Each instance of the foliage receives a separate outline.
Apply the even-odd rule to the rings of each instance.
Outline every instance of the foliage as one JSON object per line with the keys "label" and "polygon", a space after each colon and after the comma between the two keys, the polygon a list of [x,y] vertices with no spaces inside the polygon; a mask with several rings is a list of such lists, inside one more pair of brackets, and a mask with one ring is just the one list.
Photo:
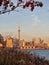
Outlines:
{"label": "foliage", "polygon": [[[16,0],[16,5],[13,5],[15,4],[11,1],[13,0],[0,0],[0,5],[1,9],[0,10],[0,14],[5,14],[3,13],[9,12],[14,10],[18,7],[22,7],[24,9],[27,7],[29,7],[32,12],[36,6],[39,7],[39,6],[42,7],[43,5],[43,3],[38,1],[31,0],[27,0],[25,3],[25,0]],[[2,10],[2,8],[3,8],[3,9]]]}
{"label": "foliage", "polygon": [[41,58],[38,56],[31,54],[27,52],[25,52],[18,50],[14,49],[10,49],[4,48],[5,49],[1,48],[0,51],[0,65],[49,65],[49,60],[44,59],[46,58]]}
{"label": "foliage", "polygon": [[0,33],[0,43],[3,43],[4,39],[2,35]]}

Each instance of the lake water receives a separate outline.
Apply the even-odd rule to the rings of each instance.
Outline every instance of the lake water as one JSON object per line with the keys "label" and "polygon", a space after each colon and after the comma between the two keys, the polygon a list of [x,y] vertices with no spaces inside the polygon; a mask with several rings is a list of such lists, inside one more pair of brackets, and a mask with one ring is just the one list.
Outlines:
{"label": "lake water", "polygon": [[34,54],[41,56],[39,57],[44,57],[49,60],[49,50],[25,50],[27,51]]}

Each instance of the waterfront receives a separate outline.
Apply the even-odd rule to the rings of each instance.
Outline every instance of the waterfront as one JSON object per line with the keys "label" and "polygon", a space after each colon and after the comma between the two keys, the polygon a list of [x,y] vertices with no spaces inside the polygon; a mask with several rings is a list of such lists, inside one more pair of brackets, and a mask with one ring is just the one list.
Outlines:
{"label": "waterfront", "polygon": [[39,55],[40,57],[44,57],[49,60],[49,50],[24,50],[26,51],[33,54]]}
{"label": "waterfront", "polygon": [[[32,65],[33,64],[33,65],[49,65],[49,60],[47,60],[45,58],[41,57],[38,55],[38,56],[36,55],[37,54],[36,52],[40,51],[39,52],[42,52],[42,51],[45,52],[45,50],[20,50],[20,49],[14,49],[14,48],[2,48],[0,49],[0,65]],[[30,54],[30,52],[33,52],[34,54]],[[48,51],[46,50],[47,53],[49,50]],[[28,51],[28,53],[26,51]],[[35,53],[36,53],[36,54]],[[40,53],[41,54],[41,53]],[[43,53],[42,54],[43,54]],[[34,55],[35,54],[35,55]]]}

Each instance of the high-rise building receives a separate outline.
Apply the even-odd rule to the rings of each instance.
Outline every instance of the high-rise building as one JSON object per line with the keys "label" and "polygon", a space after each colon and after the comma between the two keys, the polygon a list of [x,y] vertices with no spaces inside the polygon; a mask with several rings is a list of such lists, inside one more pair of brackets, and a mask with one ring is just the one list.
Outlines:
{"label": "high-rise building", "polygon": [[18,27],[18,40],[20,40],[20,24]]}
{"label": "high-rise building", "polygon": [[11,38],[8,38],[6,41],[6,47],[9,48],[13,48],[13,42]]}

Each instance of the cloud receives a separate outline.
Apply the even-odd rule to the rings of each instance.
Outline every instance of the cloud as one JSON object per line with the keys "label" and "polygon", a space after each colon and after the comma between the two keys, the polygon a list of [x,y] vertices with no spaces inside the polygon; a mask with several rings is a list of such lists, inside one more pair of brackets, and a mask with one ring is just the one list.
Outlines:
{"label": "cloud", "polygon": [[38,16],[32,15],[32,19],[33,23],[32,21],[32,26],[37,27],[41,24],[41,22]]}

